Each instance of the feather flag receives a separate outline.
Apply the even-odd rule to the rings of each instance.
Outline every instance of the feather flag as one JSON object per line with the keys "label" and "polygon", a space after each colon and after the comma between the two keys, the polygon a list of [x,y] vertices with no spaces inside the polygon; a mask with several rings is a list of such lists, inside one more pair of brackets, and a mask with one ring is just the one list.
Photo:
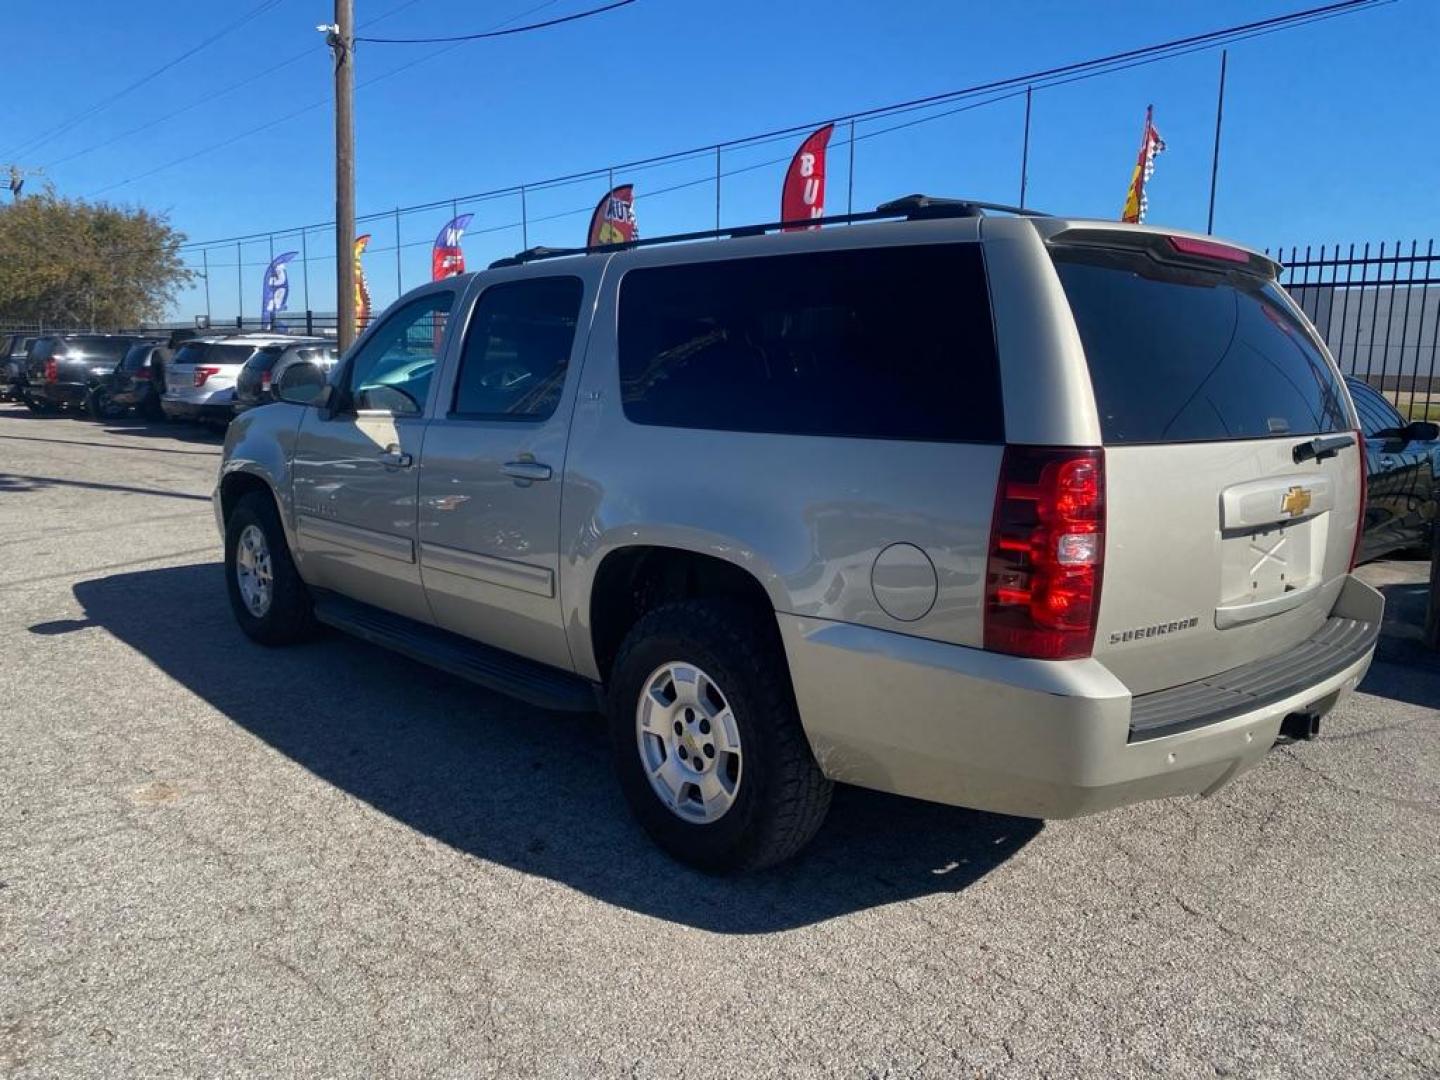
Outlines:
{"label": "feather flag", "polygon": [[289,290],[287,264],[297,256],[299,251],[289,251],[274,257],[267,267],[263,280],[261,309],[262,313],[262,329],[284,331],[285,326],[277,321],[276,316],[287,309]]}
{"label": "feather flag", "polygon": [[630,183],[613,187],[598,203],[592,216],[587,236],[587,248],[628,243],[638,239],[638,229],[634,209],[634,188]]}
{"label": "feather flag", "polygon": [[440,280],[446,277],[465,273],[465,261],[461,241],[464,232],[473,218],[473,214],[466,213],[455,217],[447,223],[438,235],[432,250],[432,280]]}
{"label": "feather flag", "polygon": [[1128,223],[1143,223],[1148,210],[1148,198],[1147,185],[1153,175],[1155,159],[1167,146],[1153,123],[1153,104],[1147,108],[1141,144],[1124,205],[1121,220]]}
{"label": "feather flag", "polygon": [[[825,187],[827,146],[834,129],[834,123],[825,125],[807,137],[796,152],[787,171],[782,188],[781,221],[796,222],[823,217],[825,212]],[[786,231],[819,226],[786,225]]]}
{"label": "feather flag", "polygon": [[354,246],[355,307],[356,329],[357,336],[362,333],[370,320],[372,303],[371,295],[365,278],[361,257],[371,238],[370,234],[364,234],[356,238]]}

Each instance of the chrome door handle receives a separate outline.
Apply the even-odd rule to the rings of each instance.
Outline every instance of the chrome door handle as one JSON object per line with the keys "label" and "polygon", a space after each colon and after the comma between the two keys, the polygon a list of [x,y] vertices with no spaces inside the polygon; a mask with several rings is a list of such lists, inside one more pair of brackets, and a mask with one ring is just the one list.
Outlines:
{"label": "chrome door handle", "polygon": [[386,451],[379,455],[380,461],[387,466],[401,468],[409,468],[413,462],[412,454],[398,451],[398,447]]}
{"label": "chrome door handle", "polygon": [[503,464],[500,471],[505,475],[520,481],[542,481],[551,479],[553,474],[550,466],[532,461],[511,461]]}

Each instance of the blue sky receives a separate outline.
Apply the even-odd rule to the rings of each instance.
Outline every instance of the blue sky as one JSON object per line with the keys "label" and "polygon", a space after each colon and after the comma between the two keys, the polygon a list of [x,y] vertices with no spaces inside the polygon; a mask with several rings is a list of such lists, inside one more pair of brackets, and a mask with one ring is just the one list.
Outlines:
{"label": "blue sky", "polygon": [[[1089,0],[1012,0],[1005,4],[935,0],[642,0],[606,15],[539,32],[454,47],[362,44],[357,51],[357,203],[361,213],[517,184],[850,112],[1313,6],[1320,0]],[[109,101],[118,90],[259,5],[260,1],[69,0],[61,17],[53,0],[5,0],[0,37],[26,47],[7,51],[6,94],[0,98],[0,153],[40,167],[60,191],[165,210],[192,241],[297,226],[333,217],[330,60],[314,24],[329,21],[326,0],[283,0],[134,92]],[[1231,46],[1216,232],[1261,246],[1427,238],[1440,231],[1440,123],[1434,115],[1440,6],[1435,0],[1401,0],[1382,8]],[[1204,229],[1219,52],[1206,52],[1036,93],[1032,126],[1029,203],[1062,213],[1117,216],[1148,102],[1168,144],[1151,186],[1151,222]],[[1016,200],[1024,98],[1016,98],[871,139],[857,143],[854,202],[859,209],[911,191]],[[598,0],[355,0],[362,35],[412,36],[471,32],[585,10]],[[636,183],[641,232],[650,235],[713,225],[714,186],[705,184],[646,200],[644,192],[714,175],[713,158],[616,175]],[[724,178],[721,219],[727,224],[775,218],[784,164],[779,162]],[[521,248],[517,198],[460,206],[478,215],[464,244],[471,267]],[[428,277],[429,244],[449,213],[435,209],[401,218],[400,282],[408,289]],[[397,295],[393,218],[360,226],[376,235],[365,263],[378,309]],[[333,231],[309,232],[311,306],[333,307]],[[528,196],[531,220],[594,205],[605,184],[593,181]],[[236,311],[236,250],[211,250],[211,308],[217,319]],[[588,211],[532,224],[529,242],[563,246],[582,242]],[[87,150],[296,55],[281,71],[135,135]],[[255,313],[269,245],[263,238],[241,249],[245,310]],[[725,172],[787,156],[792,147],[782,143],[726,154]],[[296,111],[286,122],[170,168],[158,167]],[[830,208],[843,209],[846,149],[832,150]],[[67,119],[101,101],[110,103],[69,130],[27,148]],[[177,318],[205,311],[200,282],[176,303]],[[303,306],[301,266],[295,264],[292,308]],[[301,246],[277,237],[276,251]]]}

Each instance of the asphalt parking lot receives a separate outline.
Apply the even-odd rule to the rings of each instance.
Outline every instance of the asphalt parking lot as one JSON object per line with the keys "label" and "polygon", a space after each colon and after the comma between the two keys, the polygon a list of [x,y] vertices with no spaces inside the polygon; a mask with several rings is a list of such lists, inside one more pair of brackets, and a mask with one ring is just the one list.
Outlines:
{"label": "asphalt parking lot", "polygon": [[1214,798],[1144,805],[1089,819],[1040,824],[842,789],[827,827],[801,861],[755,878],[713,880],[671,864],[631,825],[608,771],[599,722],[537,712],[340,636],[272,652],[243,639],[227,610],[209,496],[221,440],[199,429],[41,417],[0,406],[0,1076],[991,1076],[1437,1076],[1440,1068],[1440,667],[1415,641],[1423,566],[1388,563],[1369,571],[1389,595],[1393,624],[1368,680],[1314,743],[1285,747]]}

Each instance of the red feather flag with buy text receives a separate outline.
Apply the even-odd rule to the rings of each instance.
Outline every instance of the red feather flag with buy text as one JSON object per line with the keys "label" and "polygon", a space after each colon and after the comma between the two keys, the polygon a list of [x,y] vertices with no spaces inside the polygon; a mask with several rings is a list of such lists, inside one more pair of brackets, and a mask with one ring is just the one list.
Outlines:
{"label": "red feather flag with buy text", "polygon": [[[782,189],[781,220],[785,222],[800,222],[823,217],[825,213],[825,188],[827,147],[834,129],[833,123],[824,126],[807,137],[796,152],[787,171]],[[798,224],[785,226],[787,231],[819,227]]]}

